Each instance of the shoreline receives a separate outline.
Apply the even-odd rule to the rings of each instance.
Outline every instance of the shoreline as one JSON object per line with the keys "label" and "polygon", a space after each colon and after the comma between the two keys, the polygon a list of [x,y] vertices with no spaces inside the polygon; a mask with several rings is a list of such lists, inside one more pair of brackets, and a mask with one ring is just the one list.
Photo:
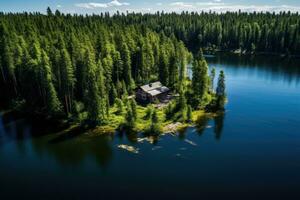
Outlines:
{"label": "shoreline", "polygon": [[[6,121],[13,119],[18,120],[22,119],[27,120],[33,125],[37,123],[37,127],[41,124],[48,124],[52,126],[48,127],[55,129],[60,127],[64,127],[59,131],[55,133],[60,134],[71,134],[72,130],[78,129],[82,129],[82,134],[86,134],[90,136],[98,136],[108,134],[114,134],[118,132],[139,133],[145,133],[149,127],[151,123],[137,123],[135,127],[130,131],[123,129],[119,129],[123,122],[118,123],[114,123],[102,125],[98,125],[94,127],[90,127],[86,124],[81,124],[77,122],[71,122],[65,119],[61,119],[49,118],[41,115],[24,113],[14,110],[2,110],[0,112],[1,120],[4,121],[4,127]],[[193,112],[193,119],[189,122],[184,122],[168,120],[164,121],[160,123],[161,131],[157,136],[167,134],[173,134],[184,131],[187,128],[191,127],[195,127],[200,120],[206,118],[211,119],[219,115],[220,111],[212,113],[213,112],[206,112],[203,110],[197,110]],[[151,136],[152,134],[148,135]]]}
{"label": "shoreline", "polygon": [[208,54],[209,55],[215,55],[219,53],[234,55],[241,56],[274,56],[279,56],[280,58],[295,59],[300,59],[300,55],[295,54],[291,54],[289,55],[285,53],[281,53],[271,52],[263,51],[251,52],[243,51],[243,52],[239,49],[234,49],[222,50],[218,49],[214,50],[210,50],[207,48],[203,48],[204,52]]}

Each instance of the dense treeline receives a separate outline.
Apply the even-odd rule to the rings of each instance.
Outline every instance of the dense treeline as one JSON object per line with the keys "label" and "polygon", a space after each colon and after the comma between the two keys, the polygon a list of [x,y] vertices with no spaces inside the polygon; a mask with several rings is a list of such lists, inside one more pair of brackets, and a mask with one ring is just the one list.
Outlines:
{"label": "dense treeline", "polygon": [[9,14],[0,16],[0,75],[1,103],[15,103],[15,106],[25,105],[26,109],[30,109],[36,112],[47,113],[51,115],[65,113],[68,117],[85,109],[88,114],[88,118],[93,121],[103,121],[107,116],[109,106],[114,104],[116,100],[132,93],[136,85],[147,83],[153,80],[160,80],[166,85],[176,91],[183,79],[186,65],[192,57],[183,43],[174,37],[168,37],[164,34],[155,32],[139,25],[122,25],[111,23],[105,23],[97,17],[69,16],[61,16],[57,11],[55,15],[48,9],[48,15],[34,14]]}
{"label": "dense treeline", "polygon": [[[125,119],[131,123],[136,114],[136,103],[127,101],[127,96],[132,94],[137,85],[148,83],[155,80],[159,80],[181,95],[175,107],[184,110],[190,117],[192,109],[203,108],[217,103],[219,92],[214,93],[211,87],[207,64],[201,51],[193,62],[193,68],[194,76],[192,82],[186,79],[186,64],[192,62],[193,57],[182,41],[175,37],[176,34],[167,34],[163,31],[156,31],[151,28],[151,23],[146,24],[147,15],[138,22],[140,16],[136,15],[136,22],[130,22],[135,15],[125,16],[118,15],[111,17],[107,14],[99,16],[79,16],[63,15],[58,11],[54,14],[48,8],[48,15],[43,15],[38,13],[8,14],[0,14],[0,102],[14,108],[52,116],[61,116],[71,118],[88,120],[94,124],[106,122],[109,117],[109,110],[115,104],[122,113],[124,103],[128,109]],[[152,121],[157,122],[155,114],[153,114]],[[219,94],[225,97],[225,84],[224,91]]]}
{"label": "dense treeline", "polygon": [[129,14],[128,16],[120,15],[114,16],[111,20],[124,24],[129,24],[142,23],[146,26],[157,32],[163,32],[168,36],[174,35],[179,39],[184,42],[189,49],[194,52],[198,51],[199,47],[204,47],[213,50],[234,50],[239,49],[248,52],[267,52],[271,53],[300,54],[300,18],[298,13],[282,12],[278,14],[272,13],[256,13],[230,12],[222,14],[210,13],[193,13],[184,12],[180,14],[172,13],[158,13],[154,15]]}

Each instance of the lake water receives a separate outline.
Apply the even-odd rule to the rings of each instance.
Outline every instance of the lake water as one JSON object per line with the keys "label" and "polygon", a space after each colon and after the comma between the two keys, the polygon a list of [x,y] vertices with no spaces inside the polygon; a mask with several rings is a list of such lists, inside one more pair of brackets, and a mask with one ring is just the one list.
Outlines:
{"label": "lake water", "polygon": [[[152,144],[147,141],[138,142],[136,136],[130,135],[121,135],[93,137],[76,130],[66,135],[49,132],[49,125],[38,124],[32,125],[28,121],[4,116],[0,117],[0,193],[1,199],[23,198],[54,199],[85,199],[89,198],[108,199],[116,198],[123,199],[157,199],[161,198],[184,199],[225,199],[229,198],[250,199],[300,199],[300,60],[287,61],[272,57],[243,58],[222,55],[207,58],[209,65],[225,71],[228,97],[225,114],[214,119],[203,120],[202,126],[187,129],[185,133],[181,133],[176,136],[167,135],[161,137]],[[135,154],[119,148],[120,143],[138,147],[139,153]]]}

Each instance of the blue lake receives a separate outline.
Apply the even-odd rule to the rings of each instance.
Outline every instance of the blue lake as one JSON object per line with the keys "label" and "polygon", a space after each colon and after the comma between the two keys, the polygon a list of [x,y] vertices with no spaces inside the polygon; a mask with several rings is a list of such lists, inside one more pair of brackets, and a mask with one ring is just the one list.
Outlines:
{"label": "blue lake", "polygon": [[[89,198],[108,199],[156,199],[160,198],[185,199],[225,199],[229,198],[250,199],[300,199],[300,60],[285,60],[274,57],[258,57],[254,58],[220,55],[206,58],[210,67],[214,66],[218,72],[224,70],[226,77],[226,82],[228,97],[225,114],[213,119],[206,119],[197,127],[189,128],[184,132],[174,136],[170,135],[163,136],[153,141],[141,141],[142,135],[127,135],[91,136],[78,131],[67,136],[61,134],[42,124],[33,124],[23,119],[16,119],[9,116],[0,115],[0,195],[4,199],[20,198],[53,199],[85,199]],[[130,145],[138,149],[137,155],[117,147],[121,144]]]}

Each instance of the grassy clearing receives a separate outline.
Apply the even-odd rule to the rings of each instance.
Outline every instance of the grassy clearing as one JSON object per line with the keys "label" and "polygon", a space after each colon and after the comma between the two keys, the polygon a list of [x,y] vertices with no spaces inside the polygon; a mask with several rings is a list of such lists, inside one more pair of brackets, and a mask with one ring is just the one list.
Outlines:
{"label": "grassy clearing", "polygon": [[[200,118],[204,117],[208,114],[203,110],[192,111],[192,120],[189,122],[177,122],[176,120],[172,119],[166,119],[165,112],[165,108],[156,109],[156,110],[158,118],[159,124],[161,126],[163,133],[168,132],[175,132],[174,128],[176,131],[180,131],[184,130],[189,126],[193,125]],[[126,109],[124,109],[123,113],[117,113],[117,107],[115,106],[110,109],[109,114],[110,112],[109,117],[106,125],[99,126],[94,129],[94,130],[90,132],[97,135],[101,134],[110,133],[114,133],[125,121]],[[144,132],[150,128],[151,124],[151,119],[147,118],[147,107],[145,107],[137,105],[137,117],[133,131],[136,132]],[[168,127],[173,127],[171,128]]]}

